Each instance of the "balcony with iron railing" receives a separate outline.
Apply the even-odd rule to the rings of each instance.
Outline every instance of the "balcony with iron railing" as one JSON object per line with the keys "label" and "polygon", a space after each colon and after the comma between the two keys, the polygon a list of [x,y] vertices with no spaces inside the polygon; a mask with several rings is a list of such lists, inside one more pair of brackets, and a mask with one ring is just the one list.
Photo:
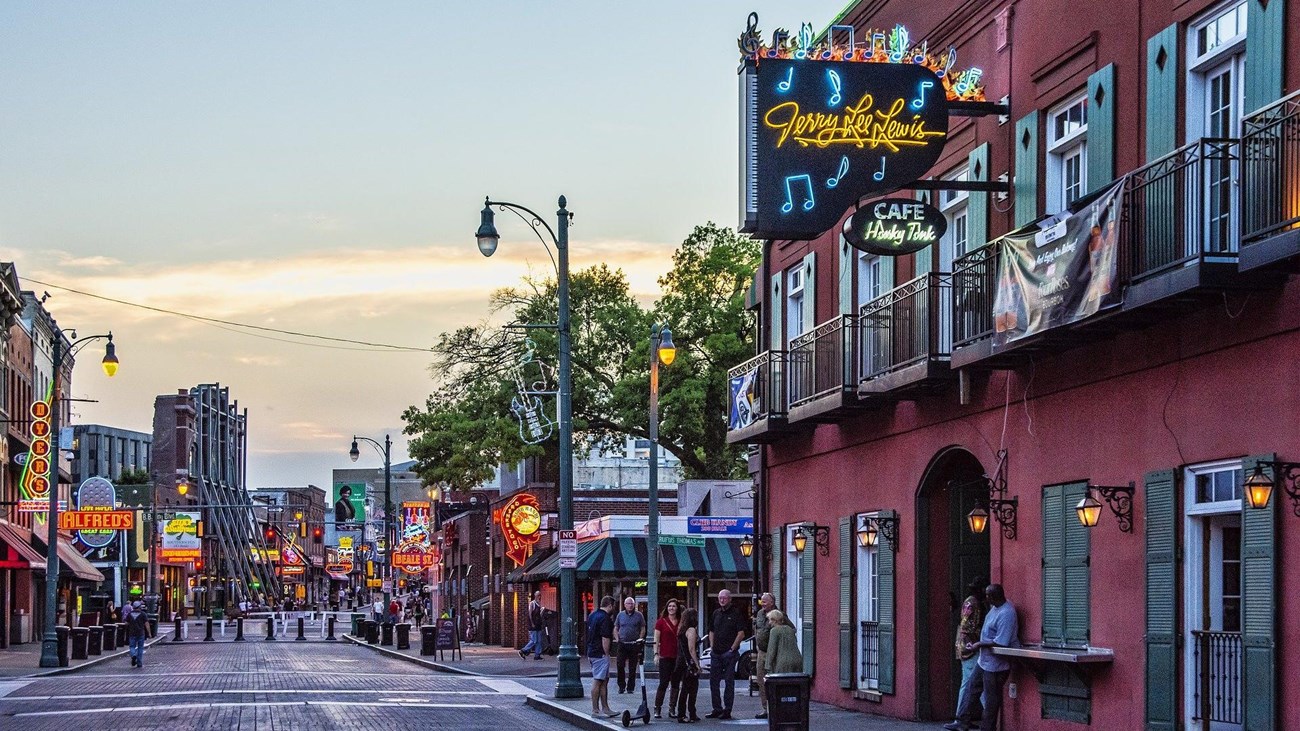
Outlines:
{"label": "balcony with iron railing", "polygon": [[766,351],[728,371],[728,443],[763,443],[773,441],[789,429],[788,416],[787,351]]}
{"label": "balcony with iron railing", "polygon": [[1300,90],[1259,111],[1243,121],[1241,190],[1242,238],[1239,263],[1242,271],[1279,266],[1294,270],[1300,260]]}
{"label": "balcony with iron railing", "polygon": [[833,421],[857,410],[862,406],[857,396],[859,327],[855,315],[839,315],[791,341],[788,354],[790,422],[811,421]]}
{"label": "balcony with iron railing", "polygon": [[1193,630],[1193,660],[1196,676],[1196,682],[1193,692],[1193,721],[1200,721],[1204,724],[1243,724],[1243,679],[1242,670],[1243,652],[1240,632]]}
{"label": "balcony with iron railing", "polygon": [[949,364],[953,338],[952,275],[947,273],[928,273],[918,277],[865,304],[859,314],[861,344],[858,353],[858,369],[861,375],[858,393],[864,398],[901,395],[907,392],[937,385],[954,376]]}
{"label": "balcony with iron railing", "polygon": [[1251,289],[1277,282],[1276,274],[1242,274],[1237,266],[1241,242],[1243,199],[1238,187],[1243,167],[1239,140],[1205,138],[1192,143],[1123,176],[1123,202],[1118,234],[1115,285],[1121,289],[1122,303],[1065,327],[1059,327],[994,348],[993,334],[1016,327],[993,316],[1005,241],[1000,238],[958,259],[953,265],[953,368],[979,363],[982,367],[1002,367],[1014,364],[1037,350],[1061,351],[1119,330],[1148,326],[1161,311],[1189,306],[1229,289]]}

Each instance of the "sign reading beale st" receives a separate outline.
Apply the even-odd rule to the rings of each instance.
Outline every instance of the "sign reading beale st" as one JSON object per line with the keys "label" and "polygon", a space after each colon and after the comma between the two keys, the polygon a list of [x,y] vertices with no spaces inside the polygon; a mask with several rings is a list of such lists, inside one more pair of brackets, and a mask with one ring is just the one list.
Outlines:
{"label": "sign reading beale st", "polygon": [[894,191],[924,177],[941,155],[948,136],[949,100],[983,100],[980,69],[954,70],[956,52],[932,54],[925,43],[912,43],[905,27],[897,26],[890,32],[869,31],[858,40],[852,26],[833,26],[823,38],[815,37],[807,23],[794,38],[779,29],[768,46],[762,41],[754,14],[740,41],[743,63],[741,73],[741,231],[763,239],[813,239],[835,226],[845,212],[863,198]]}

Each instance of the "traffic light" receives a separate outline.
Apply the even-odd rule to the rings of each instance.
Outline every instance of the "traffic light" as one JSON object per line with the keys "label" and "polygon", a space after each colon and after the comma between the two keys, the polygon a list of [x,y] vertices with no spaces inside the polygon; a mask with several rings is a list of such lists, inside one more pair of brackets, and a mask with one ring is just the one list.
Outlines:
{"label": "traffic light", "polygon": [[366,560],[366,572],[368,577],[374,577],[374,560]]}
{"label": "traffic light", "polygon": [[319,527],[314,527],[312,533],[314,543],[323,543],[323,534],[324,536],[323,528]]}
{"label": "traffic light", "polygon": [[273,528],[268,526],[265,530],[264,534],[266,540],[271,541],[275,539],[275,533]]}

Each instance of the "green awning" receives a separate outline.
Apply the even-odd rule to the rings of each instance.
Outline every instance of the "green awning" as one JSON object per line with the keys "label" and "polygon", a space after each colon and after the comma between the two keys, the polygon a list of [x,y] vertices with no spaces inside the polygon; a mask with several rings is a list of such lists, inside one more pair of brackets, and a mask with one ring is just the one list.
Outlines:
{"label": "green awning", "polygon": [[662,574],[667,577],[722,578],[737,578],[752,576],[752,559],[744,557],[740,550],[740,540],[729,538],[708,538],[703,547],[675,545],[661,546]]}

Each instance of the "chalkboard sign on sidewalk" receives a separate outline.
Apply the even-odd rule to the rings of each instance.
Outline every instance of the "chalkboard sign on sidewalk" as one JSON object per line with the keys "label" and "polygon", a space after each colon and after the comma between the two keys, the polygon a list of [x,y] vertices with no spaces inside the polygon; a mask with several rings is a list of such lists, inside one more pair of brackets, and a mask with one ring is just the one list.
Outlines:
{"label": "chalkboard sign on sidewalk", "polygon": [[443,651],[451,650],[453,660],[462,658],[458,632],[456,630],[456,620],[451,618],[439,618],[436,623],[436,633],[435,648],[439,655],[440,660],[446,659],[442,656]]}

